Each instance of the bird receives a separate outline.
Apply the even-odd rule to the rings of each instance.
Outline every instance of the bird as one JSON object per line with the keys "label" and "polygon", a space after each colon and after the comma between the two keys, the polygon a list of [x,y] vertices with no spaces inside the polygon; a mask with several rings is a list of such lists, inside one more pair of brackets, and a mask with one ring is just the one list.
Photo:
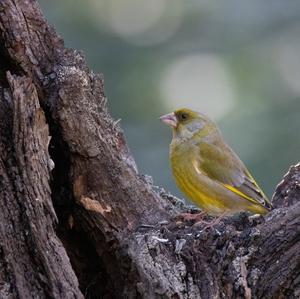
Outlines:
{"label": "bird", "polygon": [[173,136],[170,146],[170,163],[173,175],[177,185],[182,192],[197,206],[205,213],[211,216],[224,216],[231,215],[242,212],[265,215],[271,210],[272,206],[270,201],[264,193],[239,157],[225,141],[216,123],[201,113],[185,108],[181,108],[171,113],[161,116],[160,120],[172,128]]}

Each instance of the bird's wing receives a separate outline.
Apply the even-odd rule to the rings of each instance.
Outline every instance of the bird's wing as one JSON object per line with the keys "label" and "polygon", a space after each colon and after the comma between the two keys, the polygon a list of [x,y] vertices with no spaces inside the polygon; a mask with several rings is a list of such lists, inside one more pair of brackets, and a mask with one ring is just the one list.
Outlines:
{"label": "bird's wing", "polygon": [[213,144],[202,142],[199,144],[200,152],[200,168],[207,176],[217,181],[228,189],[244,198],[256,204],[260,204],[271,208],[271,203],[255,181],[243,163],[233,151],[230,147],[222,142],[221,146],[217,144]]}

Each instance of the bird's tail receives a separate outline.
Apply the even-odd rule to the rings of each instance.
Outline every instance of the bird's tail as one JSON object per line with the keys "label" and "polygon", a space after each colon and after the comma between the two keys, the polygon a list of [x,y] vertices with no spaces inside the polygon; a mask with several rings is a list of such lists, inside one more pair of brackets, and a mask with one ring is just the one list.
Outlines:
{"label": "bird's tail", "polygon": [[270,211],[265,207],[261,205],[257,204],[256,205],[252,205],[247,209],[251,212],[255,214],[259,214],[264,215],[268,213]]}

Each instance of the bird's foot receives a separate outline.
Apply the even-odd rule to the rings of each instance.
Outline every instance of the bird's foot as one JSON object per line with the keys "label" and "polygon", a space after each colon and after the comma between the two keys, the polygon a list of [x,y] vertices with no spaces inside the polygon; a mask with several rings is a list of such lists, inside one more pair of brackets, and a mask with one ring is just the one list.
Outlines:
{"label": "bird's foot", "polygon": [[191,213],[185,212],[187,213],[181,213],[173,218],[178,222],[191,222],[195,224],[200,222],[205,223],[204,218],[208,217],[207,216],[207,213],[203,211],[201,212],[195,213]]}
{"label": "bird's foot", "polygon": [[225,217],[227,213],[225,212],[219,215],[219,216],[214,218],[210,221],[205,221],[197,222],[192,226],[199,226],[205,224],[205,227],[202,229],[204,230],[208,229],[213,228],[220,223],[221,220]]}

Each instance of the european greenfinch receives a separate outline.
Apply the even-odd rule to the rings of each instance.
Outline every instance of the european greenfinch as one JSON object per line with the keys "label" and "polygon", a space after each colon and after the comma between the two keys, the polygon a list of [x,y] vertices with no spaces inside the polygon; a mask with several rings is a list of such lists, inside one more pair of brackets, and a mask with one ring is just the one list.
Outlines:
{"label": "european greenfinch", "polygon": [[224,141],[220,131],[215,123],[203,114],[183,108],[159,118],[173,129],[173,137],[170,147],[170,163],[175,180],[178,186],[187,197],[205,212],[211,215],[228,215],[244,211],[248,211],[257,214],[266,214],[271,208],[271,203],[251,175],[243,163],[231,148]]}

